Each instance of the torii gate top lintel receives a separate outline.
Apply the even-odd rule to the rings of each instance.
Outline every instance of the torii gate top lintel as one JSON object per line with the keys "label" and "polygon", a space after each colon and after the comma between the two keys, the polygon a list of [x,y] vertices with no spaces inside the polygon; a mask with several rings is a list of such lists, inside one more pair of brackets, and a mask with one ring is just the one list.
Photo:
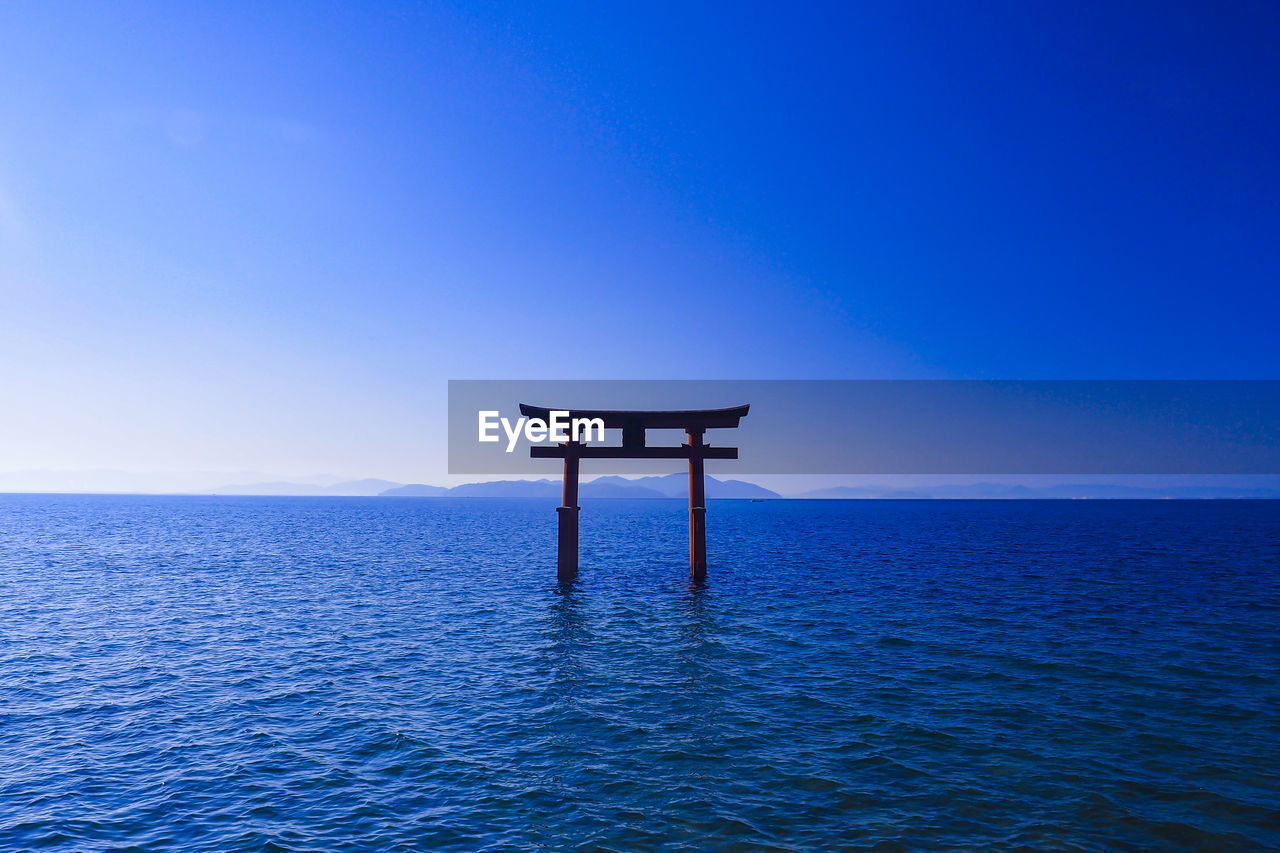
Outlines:
{"label": "torii gate top lintel", "polygon": [[694,431],[716,428],[737,428],[741,418],[748,414],[749,404],[729,408],[690,410],[613,410],[555,409],[522,403],[520,409],[522,415],[548,420],[551,411],[567,411],[570,418],[602,419],[606,429],[625,429],[638,425],[645,429],[678,429]]}

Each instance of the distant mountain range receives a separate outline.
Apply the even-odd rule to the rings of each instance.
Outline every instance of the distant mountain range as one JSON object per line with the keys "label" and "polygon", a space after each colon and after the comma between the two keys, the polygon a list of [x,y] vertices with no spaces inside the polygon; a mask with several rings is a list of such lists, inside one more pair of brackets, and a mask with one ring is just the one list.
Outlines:
{"label": "distant mountain range", "polygon": [[[464,484],[451,488],[414,484],[387,489],[379,494],[389,497],[516,497],[560,498],[563,483],[558,480],[542,479],[538,480],[511,480]],[[579,491],[583,499],[638,498],[660,499],[665,498],[682,498],[687,495],[688,483],[687,473],[629,479],[617,476],[605,476],[581,483]],[[706,494],[708,498],[780,498],[780,494],[754,484],[738,480],[721,480],[708,476],[706,480]]]}
{"label": "distant mountain range", "polygon": [[[327,474],[308,475],[297,480],[274,480],[263,472],[242,471],[230,485],[216,472],[135,473],[102,469],[75,471],[36,470],[0,472],[0,493],[97,493],[295,496],[479,497],[527,497],[558,500],[562,487],[559,478],[538,480],[510,480],[459,485],[452,488],[375,479],[346,480]],[[1280,478],[1273,476],[1226,478],[1197,482],[1195,478],[1181,478],[1168,482],[1048,482],[1016,484],[1005,482],[870,484],[824,488],[785,496],[789,498],[843,500],[874,499],[1280,499]],[[636,498],[686,498],[687,473],[675,474],[628,479],[617,476],[603,476],[581,483],[580,492],[583,499]],[[747,481],[706,478],[706,491],[709,498],[769,499],[783,495]]]}
{"label": "distant mountain range", "polygon": [[225,486],[210,490],[207,494],[224,495],[314,496],[376,496],[389,490],[401,487],[400,483],[372,478],[340,482],[330,485],[322,485],[287,482],[267,482]]}
{"label": "distant mountain range", "polygon": [[[1217,485],[1144,486],[1102,483],[1027,485],[981,482],[965,484],[941,484],[907,488],[887,486],[839,486],[808,491],[786,497],[804,499],[871,500],[949,499],[1280,499],[1280,488]],[[508,480],[463,484],[452,488],[420,484],[404,484],[374,478],[322,484],[273,481],[223,486],[203,493],[221,495],[434,497],[449,498],[534,498],[559,499],[562,487],[560,479]],[[602,476],[579,485],[582,499],[654,499],[687,497],[687,473],[629,479],[618,476]],[[741,480],[720,480],[710,476],[706,477],[706,497],[721,499],[763,499],[784,497],[772,490]]]}

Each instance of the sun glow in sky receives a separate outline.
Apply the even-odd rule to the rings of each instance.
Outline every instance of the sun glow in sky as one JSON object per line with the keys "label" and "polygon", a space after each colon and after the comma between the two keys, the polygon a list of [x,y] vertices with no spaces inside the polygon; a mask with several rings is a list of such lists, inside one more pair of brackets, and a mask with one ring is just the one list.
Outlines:
{"label": "sun glow in sky", "polygon": [[1273,4],[1204,5],[860,4],[847,9],[737,4],[649,7],[368,4],[44,4],[0,6],[0,471],[39,469],[309,473],[427,482],[443,480],[445,380],[458,378],[1275,378],[1280,369],[1275,322],[1280,313],[1280,65],[1274,60],[1280,13]]}

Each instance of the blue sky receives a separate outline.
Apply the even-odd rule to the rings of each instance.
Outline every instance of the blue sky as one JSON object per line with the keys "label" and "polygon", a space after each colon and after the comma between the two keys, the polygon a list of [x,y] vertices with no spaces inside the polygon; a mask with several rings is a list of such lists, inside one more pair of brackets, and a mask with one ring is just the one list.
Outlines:
{"label": "blue sky", "polygon": [[0,5],[0,471],[36,468],[311,473],[442,481],[445,380],[455,378],[1277,378],[1280,304],[1279,8],[1272,4],[852,4],[830,7],[687,4],[649,7],[320,4],[41,4]]}

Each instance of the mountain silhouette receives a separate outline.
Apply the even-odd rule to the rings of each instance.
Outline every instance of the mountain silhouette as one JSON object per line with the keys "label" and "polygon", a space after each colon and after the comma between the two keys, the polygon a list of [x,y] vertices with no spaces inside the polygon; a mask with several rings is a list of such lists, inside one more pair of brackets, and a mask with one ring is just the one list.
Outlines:
{"label": "mountain silhouette", "polygon": [[[464,484],[448,489],[441,487],[413,484],[388,489],[380,493],[386,497],[512,497],[560,498],[563,488],[560,480],[542,479],[538,480],[509,480]],[[581,499],[641,499],[686,498],[688,493],[688,474],[672,474],[665,476],[650,476],[632,480],[618,476],[603,476],[581,484],[579,490]],[[736,480],[719,480],[708,475],[705,480],[707,498],[779,498],[777,493],[753,484]]]}

